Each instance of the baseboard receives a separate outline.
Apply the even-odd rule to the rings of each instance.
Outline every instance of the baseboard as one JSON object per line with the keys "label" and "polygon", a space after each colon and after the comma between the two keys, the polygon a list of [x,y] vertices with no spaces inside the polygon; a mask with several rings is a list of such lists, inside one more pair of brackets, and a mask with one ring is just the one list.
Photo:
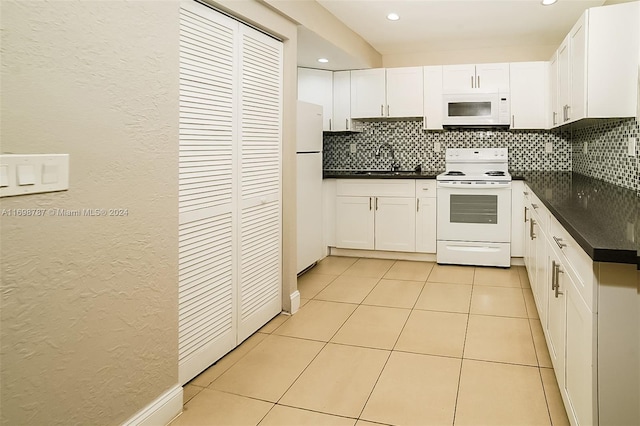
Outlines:
{"label": "baseboard", "polygon": [[292,315],[296,313],[300,307],[300,294],[298,290],[295,291],[295,292],[290,295],[291,305],[291,310],[290,314],[292,314]]}
{"label": "baseboard", "polygon": [[183,406],[183,387],[176,385],[155,400],[123,424],[123,426],[150,426],[167,425],[182,412]]}

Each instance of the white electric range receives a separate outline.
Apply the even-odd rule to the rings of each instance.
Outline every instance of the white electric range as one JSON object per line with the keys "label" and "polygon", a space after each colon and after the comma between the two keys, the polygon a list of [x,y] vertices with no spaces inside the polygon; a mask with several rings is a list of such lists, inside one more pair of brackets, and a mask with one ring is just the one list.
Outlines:
{"label": "white electric range", "polygon": [[443,264],[451,264],[510,267],[511,214],[511,177],[508,171],[508,148],[453,148],[446,151],[445,172],[437,176],[437,262]]}

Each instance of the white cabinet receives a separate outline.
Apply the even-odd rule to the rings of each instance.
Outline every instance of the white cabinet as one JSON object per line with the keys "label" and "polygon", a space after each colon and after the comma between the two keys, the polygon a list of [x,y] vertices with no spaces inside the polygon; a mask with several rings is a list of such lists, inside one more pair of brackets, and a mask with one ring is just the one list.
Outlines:
{"label": "white cabinet", "polygon": [[510,87],[511,123],[511,129],[543,129],[547,128],[548,66],[547,62],[519,62],[521,63],[510,63]]}
{"label": "white cabinet", "polygon": [[281,179],[282,43],[196,2],[183,2],[180,8],[180,75],[178,218],[179,222],[178,333],[178,371],[180,384],[184,384],[227,353],[282,310],[281,257]]}
{"label": "white cabinet", "polygon": [[442,66],[425,66],[423,70],[424,82],[424,117],[423,128],[427,130],[442,130],[443,112],[443,102],[442,98],[443,80],[442,82],[443,75]]}
{"label": "white cabinet", "polygon": [[524,181],[512,181],[512,194],[511,201],[512,205],[511,210],[511,242],[510,246],[511,252],[511,257],[524,257],[524,226],[525,222],[523,209],[524,209]]}
{"label": "white cabinet", "polygon": [[415,224],[415,182],[411,180],[376,180],[338,179],[336,190],[336,247],[350,249],[360,249],[414,252],[416,239]]}
{"label": "white cabinet", "polygon": [[423,117],[423,82],[422,67],[357,70],[351,71],[351,118],[404,117]]}
{"label": "white cabinet", "polygon": [[333,115],[333,72],[324,70],[320,70],[300,67],[298,70],[298,100],[299,100],[323,106],[323,130],[327,131],[331,130],[331,122]]}
{"label": "white cabinet", "polygon": [[476,89],[486,91],[505,92],[509,90],[509,63],[491,63],[493,64],[463,65],[449,65],[443,66],[443,91],[446,93],[451,93],[468,92]]}
{"label": "white cabinet", "polygon": [[354,130],[352,125],[351,114],[351,75],[350,71],[333,72],[333,116],[330,127],[332,131],[343,131]]}
{"label": "white cabinet", "polygon": [[547,109],[549,127],[556,127],[559,123],[559,111],[563,108],[559,108],[559,99],[558,95],[559,89],[558,85],[559,73],[558,53],[556,50],[550,60],[548,69],[549,71],[548,77],[549,81],[549,88],[548,93],[549,105]]}
{"label": "white cabinet", "polygon": [[549,244],[550,251],[549,262],[550,266],[549,271],[552,290],[549,296],[548,306],[547,337],[549,353],[552,361],[558,385],[561,390],[565,388],[565,372],[566,316],[566,297],[565,293],[569,285],[569,277],[562,271],[559,257]]}
{"label": "white cabinet", "polygon": [[416,252],[429,253],[436,253],[436,247],[436,180],[420,180],[416,182],[416,217],[415,221],[416,227]]}
{"label": "white cabinet", "polygon": [[557,88],[559,125],[571,123],[586,118],[631,117],[636,115],[638,98],[637,83],[637,69],[640,41],[640,2],[632,2],[588,9],[575,24],[557,51],[557,61],[558,79]]}

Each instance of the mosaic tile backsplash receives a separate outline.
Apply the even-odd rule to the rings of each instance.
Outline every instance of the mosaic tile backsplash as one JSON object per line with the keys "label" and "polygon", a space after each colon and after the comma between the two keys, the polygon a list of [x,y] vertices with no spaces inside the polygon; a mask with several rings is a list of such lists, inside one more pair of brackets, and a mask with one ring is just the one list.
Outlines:
{"label": "mosaic tile backsplash", "polygon": [[[423,131],[421,120],[404,120],[400,121],[364,121],[362,133],[325,133],[323,158],[325,170],[381,170],[390,169],[392,161],[388,147],[384,145],[380,151],[380,156],[376,158],[375,151],[385,142],[390,144],[393,149],[396,162],[401,170],[413,170],[419,163],[425,171],[439,171],[445,168],[445,150],[449,148],[500,147],[509,149],[509,169],[521,171],[571,171],[571,146],[565,134],[557,134],[547,131],[467,130]],[[552,153],[545,153],[545,146],[549,141],[553,148]],[[440,142],[441,152],[434,152],[435,142]],[[356,144],[356,153],[350,153],[350,144]]]}
{"label": "mosaic tile backsplash", "polygon": [[615,122],[606,122],[583,129],[573,130],[571,135],[572,149],[572,170],[576,172],[627,188],[636,190],[640,197],[640,166],[638,156],[639,152],[637,143],[635,156],[628,156],[628,137],[635,137],[637,142],[640,132],[640,126],[636,119],[631,118]]}

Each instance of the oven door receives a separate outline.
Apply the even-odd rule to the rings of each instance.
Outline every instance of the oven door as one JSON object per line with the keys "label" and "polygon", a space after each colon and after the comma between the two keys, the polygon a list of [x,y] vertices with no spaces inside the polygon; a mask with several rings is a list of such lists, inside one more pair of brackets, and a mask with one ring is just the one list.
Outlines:
{"label": "oven door", "polygon": [[511,226],[511,182],[504,182],[491,184],[487,183],[473,182],[465,184],[461,183],[437,182],[437,239],[449,241],[482,242],[506,243],[510,242]]}

